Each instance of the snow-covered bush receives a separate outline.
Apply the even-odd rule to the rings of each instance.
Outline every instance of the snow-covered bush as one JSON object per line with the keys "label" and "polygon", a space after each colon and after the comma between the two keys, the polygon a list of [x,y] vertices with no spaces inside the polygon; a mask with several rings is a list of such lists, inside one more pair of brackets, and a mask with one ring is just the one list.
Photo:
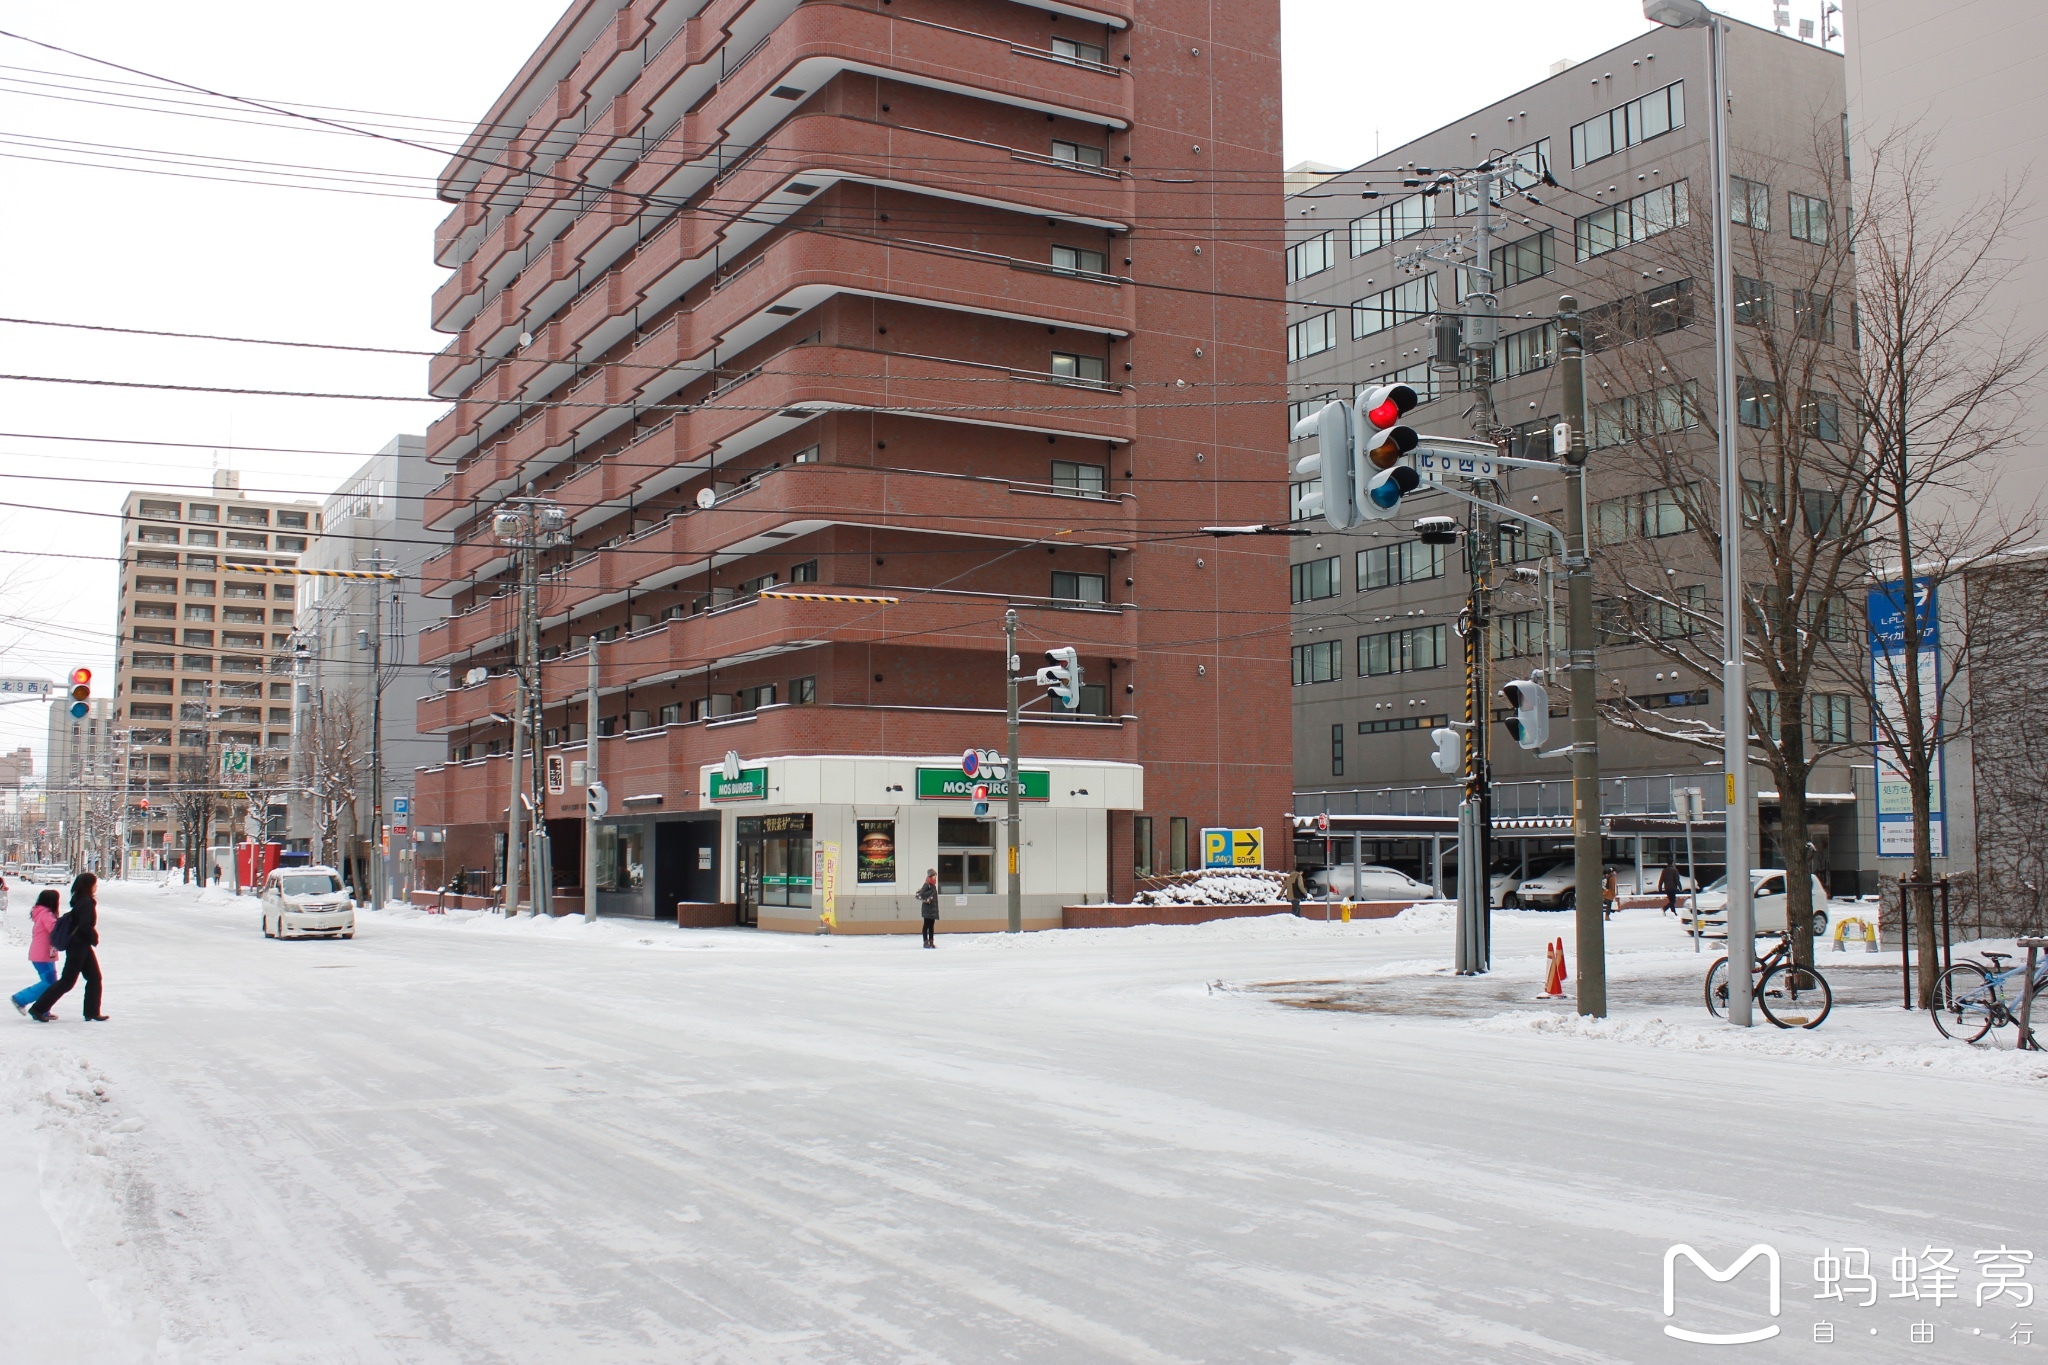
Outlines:
{"label": "snow-covered bush", "polygon": [[1286,873],[1247,868],[1243,869],[1211,869],[1191,872],[1165,879],[1148,889],[1137,892],[1134,899],[1139,905],[1201,905],[1274,903],[1284,898],[1281,893]]}

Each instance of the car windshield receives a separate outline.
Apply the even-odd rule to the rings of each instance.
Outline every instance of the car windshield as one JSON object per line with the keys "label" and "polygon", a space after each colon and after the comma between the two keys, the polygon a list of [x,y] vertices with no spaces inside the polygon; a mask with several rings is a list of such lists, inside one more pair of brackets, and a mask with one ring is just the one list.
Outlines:
{"label": "car windshield", "polygon": [[1725,875],[1703,888],[1705,893],[1723,892],[1727,891],[1727,879]]}
{"label": "car windshield", "polygon": [[302,873],[281,877],[279,882],[282,894],[293,897],[326,895],[338,892],[342,889],[337,877],[330,873]]}

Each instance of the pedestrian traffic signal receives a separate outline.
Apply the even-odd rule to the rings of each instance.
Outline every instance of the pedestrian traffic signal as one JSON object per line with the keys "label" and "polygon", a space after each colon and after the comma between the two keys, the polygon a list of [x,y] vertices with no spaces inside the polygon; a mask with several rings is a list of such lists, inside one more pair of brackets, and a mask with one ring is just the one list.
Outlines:
{"label": "pedestrian traffic signal", "polygon": [[1355,415],[1349,403],[1333,402],[1297,422],[1292,434],[1296,440],[1315,438],[1318,447],[1295,463],[1295,476],[1298,481],[1320,480],[1319,487],[1304,495],[1299,508],[1304,517],[1322,516],[1333,530],[1348,530],[1358,525],[1361,519],[1358,503],[1359,480],[1354,437]]}
{"label": "pedestrian traffic signal", "polygon": [[1077,650],[1069,646],[1045,651],[1046,666],[1038,669],[1034,679],[1038,685],[1047,686],[1054,697],[1068,710],[1079,709],[1082,684],[1082,667],[1079,662]]}
{"label": "pedestrian traffic signal", "polygon": [[990,809],[990,785],[983,782],[973,784],[971,791],[973,816],[978,819],[984,819],[988,817]]}
{"label": "pedestrian traffic signal", "polygon": [[68,711],[74,719],[83,719],[88,715],[92,673],[88,668],[80,667],[72,670],[69,676],[71,704]]}
{"label": "pedestrian traffic signal", "polygon": [[609,805],[608,791],[602,782],[591,782],[586,789],[586,813],[588,818],[593,820],[602,818],[608,813]]}
{"label": "pedestrian traffic signal", "polygon": [[1435,745],[1435,751],[1432,755],[1432,762],[1439,772],[1450,775],[1460,772],[1464,764],[1462,735],[1450,728],[1439,728],[1432,731],[1431,737]]}
{"label": "pedestrian traffic signal", "polygon": [[1529,679],[1512,681],[1502,687],[1501,692],[1517,714],[1505,724],[1522,749],[1539,749],[1548,737],[1549,705],[1547,690],[1542,681],[1542,672],[1538,669]]}

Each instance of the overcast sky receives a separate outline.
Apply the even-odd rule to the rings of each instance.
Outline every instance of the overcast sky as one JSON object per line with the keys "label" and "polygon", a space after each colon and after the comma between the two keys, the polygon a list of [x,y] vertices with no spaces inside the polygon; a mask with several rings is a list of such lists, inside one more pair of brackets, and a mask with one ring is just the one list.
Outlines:
{"label": "overcast sky", "polygon": [[[392,136],[442,146],[482,112],[562,10],[562,0],[365,0],[343,7],[257,2],[97,0],[91,5],[1,0],[0,79],[0,158],[9,194],[1,219],[0,374],[115,379],[146,384],[423,396],[425,359],[92,333],[24,325],[18,319],[430,351],[447,344],[426,325],[430,293],[445,276],[429,260],[433,228],[446,211],[429,192],[442,158],[430,151],[279,122],[257,110],[227,122],[213,101],[150,83],[157,76],[252,99],[337,107],[332,117],[383,126]],[[130,486],[205,489],[216,464],[241,471],[245,490],[321,496],[399,431],[420,431],[439,403],[305,399],[0,381],[0,675],[60,678],[78,663],[95,668],[97,694],[111,691],[119,503]],[[1541,79],[1557,58],[1584,59],[1645,29],[1639,0],[1442,0],[1427,5],[1355,0],[1285,0],[1286,160],[1349,166]],[[0,751],[29,742],[41,772],[46,710],[31,704],[0,707]],[[1771,0],[1724,0],[1726,13],[1768,25]],[[228,183],[292,173],[327,190]],[[34,39],[147,74],[128,73],[19,40]],[[1794,0],[1794,16],[1816,17],[1816,0]]]}

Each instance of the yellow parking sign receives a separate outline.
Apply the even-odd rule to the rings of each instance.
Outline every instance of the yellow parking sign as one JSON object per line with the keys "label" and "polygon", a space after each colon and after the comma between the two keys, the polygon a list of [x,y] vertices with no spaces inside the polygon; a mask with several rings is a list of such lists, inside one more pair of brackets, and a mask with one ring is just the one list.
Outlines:
{"label": "yellow parking sign", "polygon": [[1224,828],[1206,828],[1202,830],[1203,868],[1263,867],[1263,827],[1246,829]]}

